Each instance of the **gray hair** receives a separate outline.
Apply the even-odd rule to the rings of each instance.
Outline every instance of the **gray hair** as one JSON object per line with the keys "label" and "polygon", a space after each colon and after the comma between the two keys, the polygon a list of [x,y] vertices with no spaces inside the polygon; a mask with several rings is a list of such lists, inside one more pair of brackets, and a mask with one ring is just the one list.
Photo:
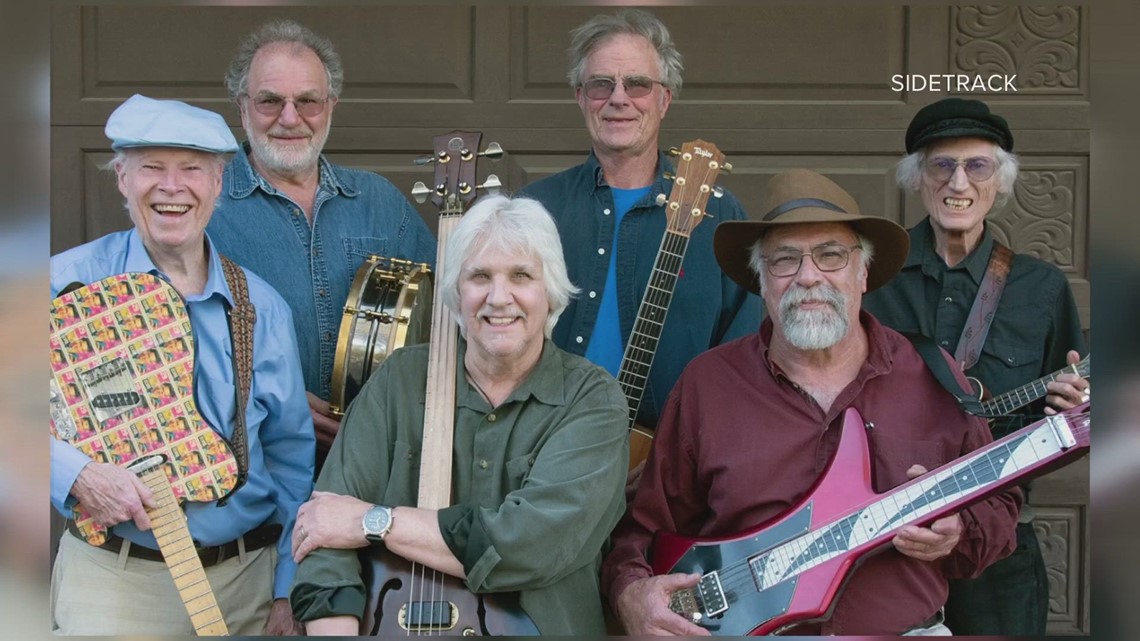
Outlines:
{"label": "gray hair", "polygon": [[572,298],[579,290],[569,279],[556,223],[539,201],[519,197],[514,199],[499,195],[482,197],[465,213],[450,235],[446,248],[447,259],[439,276],[442,301],[457,317],[461,332],[466,336],[466,330],[460,309],[459,282],[462,267],[471,257],[490,247],[512,252],[518,252],[535,257],[540,261],[550,309],[544,335],[549,338],[558,319]]}
{"label": "gray hair", "polygon": [[[1019,172],[1019,159],[1017,155],[1007,151],[995,143],[992,143],[997,164],[996,174],[998,181],[998,195],[995,199],[994,209],[1000,208],[1007,202],[1011,195]],[[904,157],[896,164],[896,181],[900,188],[909,193],[916,193],[921,187],[923,176],[923,167],[928,155],[928,145]]]}
{"label": "gray hair", "polygon": [[[764,283],[764,258],[762,254],[762,244],[768,232],[764,232],[750,248],[749,267],[757,278],[763,297]],[[861,248],[861,269],[866,275],[874,258],[874,245],[870,239],[861,234],[855,233],[857,243]]]}
{"label": "gray hair", "polygon": [[[138,148],[125,148],[116,151],[115,156],[105,163],[98,165],[98,169],[110,171],[117,173],[120,168],[125,165],[128,159],[128,153]],[[220,175],[228,161],[228,154],[216,153],[201,151],[200,153],[211,158],[208,163],[213,170]]]}
{"label": "gray hair", "polygon": [[320,59],[326,71],[329,97],[333,99],[339,98],[343,85],[343,65],[330,40],[316,34],[307,28],[292,20],[274,20],[264,24],[242,40],[225,76],[225,83],[230,99],[235,102],[247,92],[250,68],[254,57],[262,47],[275,43],[283,43],[292,44],[292,51],[297,54],[308,48]]}
{"label": "gray hair", "polygon": [[657,51],[660,80],[675,96],[679,96],[682,86],[682,60],[668,30],[660,20],[649,12],[638,9],[624,9],[613,14],[598,14],[571,31],[571,45],[569,49],[570,65],[567,76],[571,87],[577,88],[584,80],[583,76],[587,58],[596,48],[615,35],[630,34],[645,38]]}

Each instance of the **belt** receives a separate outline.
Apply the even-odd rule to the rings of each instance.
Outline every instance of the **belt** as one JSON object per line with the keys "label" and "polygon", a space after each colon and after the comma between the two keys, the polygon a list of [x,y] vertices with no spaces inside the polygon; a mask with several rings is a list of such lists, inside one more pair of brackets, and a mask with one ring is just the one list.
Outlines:
{"label": "belt", "polygon": [[915,625],[903,632],[904,635],[914,631],[932,627],[944,623],[945,619],[944,608],[940,608],[933,613],[933,614],[923,621]]}
{"label": "belt", "polygon": [[[265,523],[255,528],[236,540],[216,546],[204,547],[195,547],[204,567],[214,566],[226,559],[238,556],[238,542],[243,540],[246,552],[257,550],[276,543],[279,539],[283,527],[276,523]],[[166,562],[161,551],[132,543],[129,547],[128,556],[135,558],[153,561]],[[117,535],[109,534],[107,539],[102,545],[94,546],[115,553],[120,553],[125,540]],[[81,540],[85,540],[73,521],[68,520],[68,531]]]}

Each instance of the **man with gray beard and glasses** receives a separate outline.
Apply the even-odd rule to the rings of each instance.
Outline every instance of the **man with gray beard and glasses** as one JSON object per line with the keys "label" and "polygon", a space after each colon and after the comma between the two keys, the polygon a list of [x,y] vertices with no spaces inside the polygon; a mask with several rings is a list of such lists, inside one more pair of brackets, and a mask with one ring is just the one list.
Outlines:
{"label": "man with gray beard and glasses", "polygon": [[[758,219],[721,223],[714,234],[714,250],[720,268],[739,285],[763,298],[768,312],[759,332],[709,350],[690,362],[668,399],[641,482],[627,512],[612,537],[613,547],[602,568],[602,584],[607,598],[630,634],[708,635],[708,630],[673,612],[669,604],[673,591],[697,585],[698,574],[653,574],[646,555],[656,531],[674,532],[688,539],[725,537],[752,529],[783,514],[810,492],[837,450],[845,409],[856,408],[868,426],[872,486],[879,494],[993,441],[985,421],[962,412],[956,399],[935,379],[910,341],[861,310],[862,295],[886,283],[902,266],[909,247],[907,232],[893,221],[863,214],[849,193],[816,172],[799,169],[782,172],[769,182]],[[1021,492],[1014,488],[921,527],[906,524],[883,552],[870,557],[852,573],[826,621],[796,624],[787,633],[806,635],[949,635],[941,620],[950,578],[974,576],[1013,550]]]}
{"label": "man with gray beard and glasses", "polygon": [[208,231],[220,251],[266,280],[283,296],[292,310],[307,395],[317,437],[317,471],[341,424],[328,410],[337,336],[344,306],[357,268],[372,254],[433,264],[437,243],[417,211],[394,185],[377,174],[332,164],[322,153],[343,84],[343,63],[329,40],[290,20],[279,20],[266,23],[242,40],[225,79],[230,98],[237,104],[247,138],[224,172],[222,193]]}

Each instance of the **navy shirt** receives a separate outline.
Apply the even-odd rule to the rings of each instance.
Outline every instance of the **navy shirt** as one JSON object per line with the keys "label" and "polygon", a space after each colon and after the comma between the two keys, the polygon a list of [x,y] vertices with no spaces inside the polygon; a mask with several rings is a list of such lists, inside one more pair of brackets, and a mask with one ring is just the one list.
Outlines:
{"label": "navy shirt", "polygon": [[[669,393],[686,364],[697,354],[727,341],[757,331],[761,316],[760,298],[746,292],[720,271],[712,250],[713,231],[720,221],[748,219],[737,198],[726,191],[722,198],[709,198],[707,212],[712,218],[704,220],[693,230],[639,411],[638,423],[653,427]],[[553,216],[560,232],[570,279],[582,290],[561,316],[551,337],[557,346],[578,355],[584,355],[596,322],[614,243],[615,223],[613,194],[592,151],[585,163],[533,183],[520,191],[519,195],[540,200]],[[673,184],[662,175],[675,169],[664,153],[659,155],[656,178],[645,196],[639,199],[625,216],[617,236],[616,289],[622,343],[628,339],[667,226],[665,208],[655,203],[659,193],[668,196]]]}
{"label": "navy shirt", "polygon": [[[1066,352],[1074,349],[1084,353],[1084,343],[1079,315],[1067,278],[1056,266],[1024,254],[1016,253],[990,329],[977,362],[966,374],[978,379],[995,396],[1066,367]],[[954,353],[988,264],[994,241],[988,225],[977,248],[954,267],[948,267],[935,250],[933,229],[927,218],[909,231],[911,241],[909,254],[901,271],[886,285],[864,296],[863,307],[887,326],[904,333],[916,333],[932,338],[949,353]],[[995,423],[995,436],[1002,436],[1011,429],[1020,428],[1022,420]],[[1022,411],[1036,415],[1043,411],[1043,400]]]}

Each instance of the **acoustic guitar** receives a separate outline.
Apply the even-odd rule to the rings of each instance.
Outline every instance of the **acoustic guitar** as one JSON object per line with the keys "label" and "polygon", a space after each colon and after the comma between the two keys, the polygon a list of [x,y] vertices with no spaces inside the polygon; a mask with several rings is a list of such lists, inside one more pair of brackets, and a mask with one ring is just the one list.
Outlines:
{"label": "acoustic guitar", "polygon": [[730,172],[732,167],[714,144],[701,140],[683,143],[681,150],[671,149],[669,154],[678,158],[670,196],[659,195],[657,204],[665,206],[667,225],[623,355],[617,378],[629,404],[630,446],[630,469],[634,468],[647,458],[652,442],[653,434],[651,430],[637,424],[636,420],[654,358],[679,276],[692,232],[708,214],[704,210],[710,196],[720,197],[723,192],[714,186],[720,171]]}
{"label": "acoustic guitar", "polygon": [[[203,420],[194,401],[194,339],[184,302],[178,292],[165,281],[146,273],[127,273],[109,277],[56,297],[51,303],[49,340],[52,372],[49,403],[52,436],[76,447],[96,462],[111,463],[135,472],[152,491],[158,507],[147,510],[157,542],[197,635],[225,635],[229,634],[190,534],[181,501],[213,501],[226,497],[238,483],[237,463],[226,440]],[[81,503],[72,511],[75,525],[88,543],[99,546],[107,540],[107,529],[94,522]]]}
{"label": "acoustic guitar", "polygon": [[[517,604],[517,593],[472,594],[459,579],[397,557],[380,546],[370,546],[361,552],[368,599],[360,631],[362,635],[396,636],[417,635],[538,635],[538,629]],[[458,328],[453,312],[444,304],[435,304],[432,311],[425,413],[417,507],[441,510],[450,505],[458,346]],[[482,133],[455,131],[433,137],[434,188],[418,183],[412,193],[418,199],[428,195],[440,210],[436,271],[442,273],[447,260],[446,245],[466,206],[475,196],[477,189],[496,189],[500,182],[492,175],[481,185],[476,185],[476,162],[479,155],[501,155],[502,149],[493,142],[484,153],[475,153],[481,143]],[[436,281],[434,300],[443,300]]]}
{"label": "acoustic guitar", "polygon": [[803,499],[783,514],[748,531],[720,538],[692,539],[666,532],[656,534],[651,552],[653,573],[700,573],[698,586],[673,593],[670,608],[716,635],[774,634],[804,622],[826,619],[848,575],[861,559],[884,547],[907,524],[927,524],[1018,483],[1065,465],[1089,451],[1090,407],[1089,402],[1037,422],[884,493],[876,494],[871,486],[871,462],[864,421],[855,408],[845,410],[838,449],[824,473]]}

